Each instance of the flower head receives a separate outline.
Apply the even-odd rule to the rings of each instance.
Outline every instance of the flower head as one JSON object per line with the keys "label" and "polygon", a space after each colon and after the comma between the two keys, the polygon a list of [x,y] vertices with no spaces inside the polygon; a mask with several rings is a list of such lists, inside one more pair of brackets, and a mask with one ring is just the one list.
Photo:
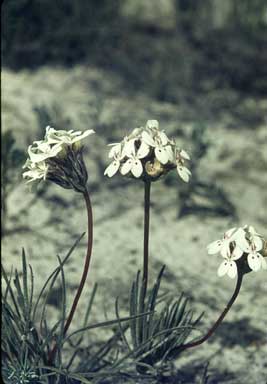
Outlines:
{"label": "flower head", "polygon": [[261,235],[255,231],[255,230],[251,225],[238,228],[232,228],[225,233],[222,239],[213,242],[207,246],[208,252],[210,254],[220,253],[224,260],[219,267],[217,275],[222,276],[226,274],[231,278],[234,278],[237,274],[239,268],[242,273],[253,271],[257,271],[260,269],[267,269],[267,264],[264,255],[264,242]]}
{"label": "flower head", "polygon": [[28,147],[28,158],[22,168],[27,169],[23,174],[23,178],[28,179],[27,183],[42,180],[50,180],[68,189],[73,188],[81,192],[83,191],[87,180],[87,172],[83,160],[82,153],[82,149],[79,144],[81,140],[93,133],[93,130],[88,130],[84,132],[69,130],[71,131],[57,130],[48,126],[46,129],[44,140],[35,141]]}
{"label": "flower head", "polygon": [[30,183],[38,180],[38,181],[42,179],[45,180],[48,170],[48,165],[44,162],[46,161],[40,161],[36,163],[33,162],[28,159],[23,167],[26,168],[27,166],[28,170],[23,173],[23,178],[27,179],[27,183]]}
{"label": "flower head", "polygon": [[167,173],[171,170],[177,168],[178,175],[188,183],[191,173],[184,165],[185,161],[190,159],[188,154],[183,150],[177,148],[174,140],[169,139],[164,131],[159,130],[159,124],[157,120],[148,120],[145,127],[136,128],[119,143],[109,144],[111,147],[108,157],[113,159],[112,163],[105,170],[104,174],[111,178],[114,175],[120,170],[121,174],[145,180],[155,181],[161,176]]}
{"label": "flower head", "polygon": [[69,130],[70,131],[61,130],[57,130],[47,125],[46,130],[45,141],[49,144],[61,144],[71,145],[75,143],[79,142],[86,137],[94,133],[96,133],[92,130],[87,130],[83,132],[79,131]]}

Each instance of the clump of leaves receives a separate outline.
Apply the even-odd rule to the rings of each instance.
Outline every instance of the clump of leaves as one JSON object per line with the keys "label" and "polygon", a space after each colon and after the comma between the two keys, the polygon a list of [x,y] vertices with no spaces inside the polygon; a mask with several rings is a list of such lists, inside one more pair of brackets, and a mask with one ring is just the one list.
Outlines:
{"label": "clump of leaves", "polygon": [[[27,266],[26,256],[23,249],[22,256],[22,272],[21,277],[17,270],[8,274],[2,265],[2,273],[5,284],[2,297],[2,370],[5,383],[50,383],[89,383],[85,376],[94,377],[98,375],[102,376],[101,369],[113,363],[114,359],[108,355],[115,350],[119,340],[118,332],[97,349],[93,343],[87,348],[79,348],[85,331],[105,326],[113,326],[119,323],[117,319],[101,322],[94,324],[89,324],[89,318],[97,289],[96,285],[89,299],[82,328],[67,335],[64,334],[64,325],[66,321],[66,287],[64,266],[81,239],[83,234],[73,245],[63,260],[58,257],[59,265],[50,275],[45,282],[41,290],[34,301],[34,275],[31,265]],[[55,284],[59,278],[62,292],[61,306],[59,318],[54,324],[48,325],[46,310],[47,303]],[[80,375],[78,371],[73,368],[75,359],[79,353],[86,363],[86,375]],[[49,355],[56,342],[57,352],[53,362],[49,361]],[[63,353],[66,343],[71,351],[67,354]],[[120,319],[121,322],[128,321],[129,317]],[[87,353],[82,355],[83,350]]]}
{"label": "clump of leaves", "polygon": [[[141,374],[160,375],[168,368],[169,362],[179,355],[179,347],[183,345],[190,334],[196,327],[202,316],[202,315],[194,319],[194,311],[188,308],[188,300],[183,293],[176,299],[165,300],[163,296],[159,294],[160,286],[164,270],[163,266],[152,289],[146,292],[146,284],[140,278],[140,272],[138,272],[136,279],[132,284],[129,301],[130,310],[129,314],[131,318],[129,324],[130,334],[127,334],[126,330],[121,327],[121,333],[124,343],[128,350],[128,354],[122,359],[122,363],[126,362],[126,358],[130,358],[135,364],[137,372]],[[119,320],[118,300],[116,302],[116,311],[117,317]],[[133,366],[132,361],[129,365]]]}

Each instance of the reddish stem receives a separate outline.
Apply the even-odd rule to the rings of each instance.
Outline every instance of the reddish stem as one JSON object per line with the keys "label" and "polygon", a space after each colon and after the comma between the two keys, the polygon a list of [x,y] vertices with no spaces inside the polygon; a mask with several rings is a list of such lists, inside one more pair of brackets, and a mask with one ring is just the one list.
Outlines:
{"label": "reddish stem", "polygon": [[242,284],[243,274],[242,272],[238,272],[238,275],[235,290],[232,296],[227,305],[217,320],[207,333],[207,334],[200,339],[190,343],[183,345],[181,348],[182,351],[199,345],[203,343],[209,339],[213,334],[221,323],[232,306],[236,299],[239,293]]}
{"label": "reddish stem", "polygon": [[[69,314],[64,327],[63,333],[64,337],[67,332],[72,320],[77,306],[88,274],[90,263],[92,251],[93,239],[93,220],[92,207],[88,190],[86,189],[83,195],[86,203],[87,212],[88,220],[88,239],[87,252],[85,260],[83,272],[79,286],[76,294]],[[57,349],[57,345],[56,343],[51,351],[50,350],[48,361],[51,363],[53,360],[55,353]]]}

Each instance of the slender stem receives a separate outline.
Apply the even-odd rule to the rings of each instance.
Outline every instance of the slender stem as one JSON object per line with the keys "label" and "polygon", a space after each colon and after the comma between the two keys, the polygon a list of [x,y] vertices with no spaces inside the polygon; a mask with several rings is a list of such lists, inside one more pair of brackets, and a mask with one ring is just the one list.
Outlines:
{"label": "slender stem", "polygon": [[203,343],[209,339],[213,334],[221,323],[232,306],[236,299],[239,293],[242,284],[243,274],[243,273],[238,272],[238,275],[235,290],[232,296],[227,305],[217,320],[207,333],[207,334],[197,341],[186,344],[181,347],[183,351],[184,350],[197,346]]}
{"label": "slender stem", "polygon": [[[79,300],[86,280],[88,274],[90,263],[92,251],[93,239],[93,220],[92,207],[88,190],[86,189],[83,195],[86,203],[87,212],[88,220],[88,239],[87,252],[85,260],[83,272],[79,286],[76,294],[74,298],[72,306],[64,327],[63,336],[65,336],[73,318]],[[56,343],[53,348],[49,354],[49,362],[52,362],[55,353],[57,349]]]}
{"label": "slender stem", "polygon": [[150,196],[151,182],[149,181],[145,181],[144,184],[144,239],[143,260],[143,280],[145,284],[145,286],[147,286],[148,276],[148,267],[149,247],[149,230],[150,210]]}

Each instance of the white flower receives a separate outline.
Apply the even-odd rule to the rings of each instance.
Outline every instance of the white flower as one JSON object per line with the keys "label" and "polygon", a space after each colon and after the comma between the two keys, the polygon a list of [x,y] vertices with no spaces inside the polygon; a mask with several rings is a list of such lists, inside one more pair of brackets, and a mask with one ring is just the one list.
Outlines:
{"label": "white flower", "polygon": [[87,130],[83,132],[79,131],[69,130],[70,131],[62,130],[56,130],[53,128],[49,126],[46,127],[46,131],[45,140],[50,144],[62,144],[71,145],[77,142],[94,133],[95,133],[94,130]]}
{"label": "white flower", "polygon": [[[131,133],[130,135],[124,137],[122,141],[119,143],[115,143],[109,144],[107,145],[112,147],[108,155],[109,158],[113,158],[116,155],[120,155],[122,159],[127,156],[131,155],[135,150],[135,144],[137,140],[141,140],[141,133],[143,129],[144,128],[135,128]],[[147,155],[149,152],[149,146],[147,146]]]}
{"label": "white flower", "polygon": [[[146,175],[155,180],[160,176],[167,173],[176,166],[177,168],[177,172],[184,181],[188,182],[190,177],[191,173],[184,165],[185,161],[190,159],[190,158],[186,151],[177,149],[176,146],[175,141],[168,138],[164,131],[159,131],[159,124],[157,120],[148,120],[145,127],[136,128],[119,143],[109,144],[111,147],[108,156],[114,160],[105,170],[105,175],[111,177],[120,169],[122,176],[130,172],[136,177],[140,177],[143,173],[143,166],[145,169]],[[157,167],[158,173],[154,174],[155,169],[151,173],[151,165],[154,169],[154,165],[158,163],[160,165]],[[143,162],[139,160],[144,159]]]}
{"label": "white flower", "polygon": [[135,143],[137,139],[138,138],[130,138],[127,136],[121,141],[123,142],[118,143],[108,144],[109,146],[113,146],[112,147],[109,152],[108,156],[109,158],[113,158],[116,154],[118,157],[118,155],[122,158],[123,158],[130,155],[130,154],[134,152],[135,148]]}
{"label": "white flower", "polygon": [[[240,248],[240,243],[245,241],[245,234],[244,230],[240,227],[237,231],[236,228],[232,228],[226,232],[225,233],[223,237],[223,239],[219,240],[213,242],[207,246],[208,252],[208,254],[215,254],[220,252],[221,254],[224,258],[229,258],[232,254],[233,260],[238,259],[242,256],[243,252],[243,250],[241,246]],[[230,244],[232,246],[232,250],[230,246]]]}
{"label": "white flower", "polygon": [[121,170],[120,170],[122,175],[126,175],[130,172],[132,173],[134,177],[138,178],[142,175],[143,171],[143,166],[141,161],[139,160],[145,157],[145,151],[141,148],[142,144],[136,154],[135,152],[130,155],[128,160],[122,165]]}
{"label": "white flower", "polygon": [[247,230],[249,235],[249,239],[251,243],[253,248],[258,251],[262,249],[263,245],[263,241],[261,237],[260,238],[260,234],[256,232],[253,226],[246,226],[243,228]]}
{"label": "white flower", "polygon": [[185,150],[181,150],[180,152],[180,156],[184,159],[186,160],[190,160],[190,156],[189,155]]}
{"label": "white flower", "polygon": [[121,155],[123,145],[122,141],[121,143],[112,143],[107,145],[112,147],[109,152],[108,157],[110,158],[114,158],[114,157],[119,155],[119,154]]}
{"label": "white flower", "polygon": [[159,162],[163,164],[164,165],[168,163],[169,161],[172,162],[174,156],[172,147],[169,144],[169,140],[167,136],[164,132],[159,131],[154,135],[153,135],[146,131],[142,131],[142,138],[143,142],[150,146],[155,148],[155,156]]}
{"label": "white flower", "polygon": [[120,159],[121,161],[121,157],[120,153],[115,152],[114,155],[114,159],[110,165],[105,169],[104,174],[104,175],[108,175],[106,176],[111,177],[115,175],[119,169],[119,168],[121,164]]}
{"label": "white flower", "polygon": [[34,144],[29,146],[28,151],[29,157],[32,162],[36,163],[41,162],[49,158],[54,157],[62,150],[62,146],[59,144],[52,146],[47,143],[48,142],[41,141],[35,141]]}
{"label": "white flower", "polygon": [[256,271],[262,268],[267,270],[267,263],[263,256],[259,252],[263,247],[263,241],[261,237],[252,226],[247,226],[247,225],[242,228],[232,228],[225,233],[223,239],[215,241],[208,245],[208,253],[211,254],[220,253],[224,260],[219,267],[218,272],[219,276],[227,275],[232,278],[236,276],[238,268],[235,261],[243,257],[244,261],[247,256],[247,262],[251,270]]}
{"label": "white flower", "polygon": [[43,161],[36,163],[32,162],[28,159],[25,164],[23,168],[27,167],[30,169],[22,174],[23,178],[28,179],[27,183],[42,179],[45,181],[48,170],[48,165]]}
{"label": "white flower", "polygon": [[255,250],[251,250],[247,257],[249,268],[250,266],[251,270],[256,271],[260,270],[261,268],[266,270],[267,268],[267,263],[263,256],[258,252],[254,249]]}
{"label": "white flower", "polygon": [[71,166],[68,162],[64,164],[68,167],[74,167],[76,174],[79,173],[79,186],[77,180],[72,184],[62,176],[62,171],[65,175],[66,168],[54,164],[50,159],[54,157],[60,158],[62,164],[65,160],[65,156],[68,156],[68,151],[66,151],[66,146],[71,146],[70,149],[73,153],[79,153],[81,159],[82,154],[82,148],[78,148],[77,145],[80,141],[80,140],[95,132],[92,130],[88,130],[84,132],[71,130],[67,131],[61,130],[58,131],[48,126],[46,132],[44,140],[34,141],[32,145],[29,146],[28,151],[29,156],[23,167],[29,169],[23,173],[23,178],[28,179],[28,182],[32,182],[36,180],[46,179],[48,168],[49,166],[49,180],[61,185],[64,188],[73,188],[80,193],[85,187],[87,180],[87,173],[83,162],[81,160],[78,164],[78,157],[74,156]]}
{"label": "white flower", "polygon": [[222,262],[218,269],[218,276],[221,277],[225,275],[226,273],[230,278],[234,278],[237,274],[237,266],[235,261],[230,257],[229,257]]}
{"label": "white flower", "polygon": [[191,174],[190,170],[185,167],[186,166],[177,165],[177,171],[180,177],[181,177],[183,181],[188,182],[190,178]]}
{"label": "white flower", "polygon": [[190,160],[190,158],[188,154],[185,150],[180,150],[177,148],[175,148],[174,160],[176,163],[177,170],[178,174],[182,179],[183,181],[188,182],[190,178],[191,174],[190,170],[186,167],[184,165],[185,161],[183,160]]}
{"label": "white flower", "polygon": [[150,130],[154,131],[159,130],[159,122],[156,120],[148,120],[146,124],[146,128],[149,130]]}

